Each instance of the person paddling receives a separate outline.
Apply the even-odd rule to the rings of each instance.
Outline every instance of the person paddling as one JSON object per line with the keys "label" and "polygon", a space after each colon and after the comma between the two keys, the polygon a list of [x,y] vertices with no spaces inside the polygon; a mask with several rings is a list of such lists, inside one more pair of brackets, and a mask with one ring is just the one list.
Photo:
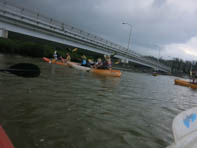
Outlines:
{"label": "person paddling", "polygon": [[93,67],[95,63],[92,59],[88,59],[87,62],[87,66],[89,67]]}
{"label": "person paddling", "polygon": [[61,57],[62,62],[65,63],[70,62],[71,61],[71,57],[69,53],[66,53],[66,59],[65,59]]}
{"label": "person paddling", "polygon": [[58,60],[57,59],[57,51],[55,50],[53,55],[54,59]]}
{"label": "person paddling", "polygon": [[82,61],[81,66],[87,66],[87,59],[85,55],[82,56]]}
{"label": "person paddling", "polygon": [[192,74],[193,84],[197,84],[197,80],[196,82],[197,78],[197,71],[194,71],[192,72],[193,76]]}
{"label": "person paddling", "polygon": [[103,64],[101,58],[98,58],[96,64],[95,62],[94,68],[101,69],[103,68]]}
{"label": "person paddling", "polygon": [[106,69],[107,69],[111,70],[112,68],[112,64],[111,59],[109,55],[104,55],[105,60],[103,64],[103,68]]}
{"label": "person paddling", "polygon": [[53,60],[51,61],[56,62],[58,59],[57,51],[55,49],[53,56]]}

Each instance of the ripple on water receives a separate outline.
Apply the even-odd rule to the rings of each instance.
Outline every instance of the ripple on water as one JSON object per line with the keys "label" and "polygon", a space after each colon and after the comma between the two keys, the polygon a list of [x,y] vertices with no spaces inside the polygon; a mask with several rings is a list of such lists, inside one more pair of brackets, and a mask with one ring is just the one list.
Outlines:
{"label": "ripple on water", "polygon": [[[3,73],[0,74],[0,110],[1,116],[0,121],[4,121],[4,126],[16,147],[21,147],[21,143],[27,143],[27,147],[52,148],[56,147],[61,148],[67,147],[72,148],[121,148],[163,148],[170,144],[173,140],[171,128],[173,118],[180,112],[186,109],[196,106],[197,102],[197,92],[186,87],[174,86],[174,77],[163,76],[153,77],[147,74],[124,72],[122,78],[113,78],[97,76],[90,73],[83,73],[69,68],[45,63],[40,60],[18,57],[12,61],[9,60],[8,64],[24,61],[35,63],[40,66],[42,72],[40,77],[31,79],[26,79]],[[1,59],[0,62],[2,66],[7,67],[6,63],[7,58]]]}

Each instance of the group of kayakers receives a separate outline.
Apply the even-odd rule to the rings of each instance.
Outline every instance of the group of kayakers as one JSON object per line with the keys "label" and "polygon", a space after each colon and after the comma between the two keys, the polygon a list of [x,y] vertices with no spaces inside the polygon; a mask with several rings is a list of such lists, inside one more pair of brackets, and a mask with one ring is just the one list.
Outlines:
{"label": "group of kayakers", "polygon": [[82,61],[81,66],[83,66],[99,69],[110,69],[112,68],[112,64],[111,59],[109,55],[104,55],[104,59],[103,62],[101,58],[98,58],[96,62],[92,61],[94,60],[88,59],[88,61],[85,55],[82,56]]}
{"label": "group of kayakers", "polygon": [[[94,61],[90,59],[86,59],[88,58],[84,55],[82,55],[81,58],[82,59],[81,66],[89,67],[99,69],[110,69],[112,68],[112,64],[111,59],[109,55],[104,55],[104,59],[103,62],[101,58],[98,58],[96,62],[94,62]],[[60,60],[64,63],[69,62],[71,61],[71,57],[69,53],[66,53],[66,57],[65,59],[61,56],[60,55]],[[58,55],[56,50],[55,49],[53,56],[54,60],[58,61],[56,60],[58,60]]]}

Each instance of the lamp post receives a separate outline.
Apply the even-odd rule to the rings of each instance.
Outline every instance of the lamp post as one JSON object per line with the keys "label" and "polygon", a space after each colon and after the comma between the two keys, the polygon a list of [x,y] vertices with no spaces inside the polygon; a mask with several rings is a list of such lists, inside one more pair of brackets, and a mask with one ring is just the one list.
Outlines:
{"label": "lamp post", "polygon": [[124,22],[122,22],[122,24],[126,24],[126,25],[130,26],[129,38],[128,43],[128,49],[127,50],[129,51],[130,42],[132,29],[132,25],[128,23]]}

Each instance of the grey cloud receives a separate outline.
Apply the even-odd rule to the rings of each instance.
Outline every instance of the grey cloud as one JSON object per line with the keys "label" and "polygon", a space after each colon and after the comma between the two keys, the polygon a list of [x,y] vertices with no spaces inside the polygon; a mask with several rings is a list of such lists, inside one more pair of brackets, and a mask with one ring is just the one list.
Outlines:
{"label": "grey cloud", "polygon": [[163,5],[164,3],[165,5],[166,0],[154,0],[153,4],[152,5],[156,7],[159,7]]}
{"label": "grey cloud", "polygon": [[132,32],[132,43],[131,47],[135,50],[142,49],[138,51],[149,49],[157,50],[154,45],[162,46],[173,43],[183,43],[185,42],[197,34],[197,21],[195,15],[186,12],[182,12],[175,9],[170,5],[166,4],[166,0],[154,0],[152,4],[144,8],[139,7],[134,5],[136,1],[134,0],[130,0],[131,3],[128,4],[127,8],[124,8],[126,4],[122,5],[123,1],[115,1],[118,3],[112,3],[111,0],[101,0],[97,1],[89,0],[84,1],[84,0],[41,0],[16,0],[10,2],[35,11],[43,14],[46,16],[51,17],[86,31],[103,37],[107,39],[122,45],[127,46],[128,40],[129,27],[120,23],[126,21],[133,25]]}

